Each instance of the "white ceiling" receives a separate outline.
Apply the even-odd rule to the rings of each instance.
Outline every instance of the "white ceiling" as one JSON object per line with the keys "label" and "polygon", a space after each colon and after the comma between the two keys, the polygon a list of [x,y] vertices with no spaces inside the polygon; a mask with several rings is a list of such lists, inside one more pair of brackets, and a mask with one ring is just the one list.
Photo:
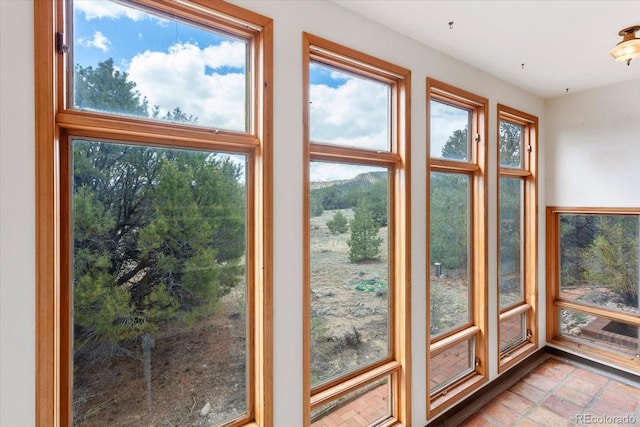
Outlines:
{"label": "white ceiling", "polygon": [[[632,61],[630,66],[614,61],[608,52],[623,38],[617,35],[622,28],[640,24],[640,0],[614,1],[580,0],[502,0],[496,1],[470,0],[333,0],[338,4],[482,70],[498,77],[543,98],[555,97],[567,92],[572,93],[638,78],[640,78],[640,60]],[[454,21],[452,30],[447,24]]]}

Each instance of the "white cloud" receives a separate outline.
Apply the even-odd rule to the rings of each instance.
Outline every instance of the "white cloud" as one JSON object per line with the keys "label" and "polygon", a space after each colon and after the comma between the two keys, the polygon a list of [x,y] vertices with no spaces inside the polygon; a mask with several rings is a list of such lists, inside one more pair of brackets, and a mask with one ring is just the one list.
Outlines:
{"label": "white cloud", "polygon": [[243,43],[227,41],[223,41],[218,45],[206,47],[203,51],[204,60],[207,65],[215,69],[223,66],[240,67],[244,67],[246,60],[246,47]]}
{"label": "white cloud", "polygon": [[430,105],[431,124],[430,135],[430,157],[441,157],[444,146],[448,140],[456,130],[463,130],[468,124],[468,114],[466,110],[444,104],[440,102],[433,101]]}
{"label": "white cloud", "polygon": [[358,78],[348,78],[344,84],[336,87],[332,87],[325,85],[311,85],[310,89],[311,139],[318,142],[324,142],[371,149],[388,150],[389,136],[389,90],[387,86]]}
{"label": "white cloud", "polygon": [[[178,107],[186,114],[198,117],[198,124],[225,129],[245,131],[245,75],[241,73],[231,73],[223,74],[215,73],[215,69],[224,66],[236,67],[244,63],[245,44],[239,43],[226,43],[201,49],[193,44],[185,43],[171,46],[168,52],[147,51],[137,55],[130,60],[128,71],[130,80],[136,82],[139,92],[148,99],[150,107],[159,106],[161,115]],[[207,75],[204,70],[206,66],[213,68],[214,72]]]}
{"label": "white cloud", "polygon": [[135,21],[139,21],[144,19],[149,16],[141,11],[132,8],[126,7],[110,1],[99,0],[75,0],[73,3],[74,9],[83,13],[84,13],[86,20],[100,19],[106,18],[115,19],[125,17]]}
{"label": "white cloud", "polygon": [[95,31],[94,35],[92,40],[88,40],[80,39],[78,41],[82,46],[89,47],[94,47],[99,49],[105,52],[109,52],[111,43],[110,40],[99,31]]}

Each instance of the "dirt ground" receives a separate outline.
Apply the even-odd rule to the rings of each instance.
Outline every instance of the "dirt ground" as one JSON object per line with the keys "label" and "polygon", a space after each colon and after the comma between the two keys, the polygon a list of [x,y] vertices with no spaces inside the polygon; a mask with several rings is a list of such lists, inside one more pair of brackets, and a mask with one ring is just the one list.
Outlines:
{"label": "dirt ground", "polygon": [[[155,426],[212,426],[225,419],[231,419],[246,412],[245,349],[244,313],[231,295],[223,299],[220,312],[207,320],[199,322],[188,329],[165,331],[163,338],[155,337],[155,347],[152,352],[152,373],[151,410],[147,409],[146,384],[142,360],[122,359],[107,365],[92,369],[76,365],[75,386],[76,416],[83,414],[85,420],[78,420],[79,426]],[[208,402],[211,408],[208,414],[201,416],[201,411]]]}
{"label": "dirt ground", "polygon": [[[356,263],[350,262],[348,257],[350,232],[339,234],[332,234],[326,225],[336,211],[326,211],[320,216],[311,218],[311,318],[312,384],[318,384],[343,373],[369,365],[387,356],[390,352],[389,343],[388,310],[389,300],[387,289],[388,283],[388,266],[386,245],[387,239],[387,227],[380,228],[379,236],[384,239],[381,247],[382,251],[377,259]],[[353,211],[349,209],[341,211],[350,220],[353,216]]]}

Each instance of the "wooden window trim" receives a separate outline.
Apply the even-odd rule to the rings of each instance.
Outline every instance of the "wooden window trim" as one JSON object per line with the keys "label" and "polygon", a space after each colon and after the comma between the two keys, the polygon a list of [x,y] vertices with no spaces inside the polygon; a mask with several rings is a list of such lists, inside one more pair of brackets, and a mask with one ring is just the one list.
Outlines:
{"label": "wooden window trim", "polygon": [[373,164],[385,167],[393,166],[395,164],[402,161],[402,157],[395,153],[380,152],[379,153],[368,150],[354,149],[324,144],[310,143],[310,153],[313,153],[314,160],[331,161],[349,160],[350,163],[365,164],[369,165]]}
{"label": "wooden window trim", "polygon": [[547,270],[546,279],[547,303],[546,318],[546,336],[548,344],[581,356],[597,360],[607,364],[611,364],[636,375],[640,374],[640,358],[636,357],[632,358],[601,348],[585,344],[585,343],[560,334],[559,328],[560,322],[560,309],[566,309],[596,316],[620,321],[640,327],[640,316],[633,314],[561,299],[560,295],[560,214],[591,215],[640,215],[640,207],[621,208],[617,207],[568,207],[546,206],[546,260]]}
{"label": "wooden window trim", "polygon": [[338,398],[363,386],[384,377],[398,372],[401,368],[400,364],[396,361],[390,361],[375,368],[356,376],[350,377],[348,380],[342,381],[335,386],[324,390],[313,395],[310,400],[310,406],[312,410],[323,404]]}
{"label": "wooden window trim", "polygon": [[[537,176],[538,158],[538,118],[532,115],[502,104],[497,104],[497,154],[498,176],[497,206],[498,218],[497,236],[499,241],[499,214],[500,210],[499,197],[499,178],[511,178],[520,179],[523,183],[523,228],[522,232],[523,246],[523,264],[521,271],[523,278],[523,300],[519,303],[498,311],[498,337],[497,341],[499,360],[498,373],[503,372],[536,351],[538,347],[537,306],[538,296],[537,284],[538,224]],[[502,120],[524,126],[523,155],[523,166],[519,168],[500,166],[500,124]],[[526,312],[526,331],[528,336],[526,340],[514,348],[501,351],[500,344],[500,322],[505,319]],[[498,246],[496,259],[499,263],[500,255]]]}
{"label": "wooden window trim", "polygon": [[445,393],[441,393],[431,399],[431,408],[428,409],[431,415],[427,418],[430,418],[439,414],[461,401],[464,397],[477,390],[486,383],[486,378],[482,375],[476,374],[464,378],[463,380],[456,384]]}
{"label": "wooden window trim", "polygon": [[[523,174],[520,176],[535,176],[537,169],[537,149],[538,117],[515,109],[502,104],[497,104],[497,120],[498,130],[502,120],[519,125],[525,128],[523,143],[523,150],[527,151],[530,155],[523,155],[523,166],[519,168],[513,167],[500,166],[499,149],[498,152],[498,167],[501,174]],[[497,139],[498,148],[500,143],[500,136],[498,131]],[[527,146],[531,147],[530,151],[527,150]]]}
{"label": "wooden window trim", "polygon": [[[430,383],[430,360],[434,346],[438,348],[438,341],[442,340],[445,345],[453,345],[458,334],[471,334],[472,329],[475,334],[476,371],[450,386],[445,394],[439,393],[433,396],[427,389],[427,418],[431,419],[464,398],[488,381],[488,350],[487,346],[488,298],[488,260],[485,254],[488,240],[488,227],[486,222],[488,193],[486,181],[487,161],[488,99],[427,76],[426,83],[427,107],[427,143],[429,147],[430,131],[430,103],[432,99],[470,111],[473,115],[470,134],[480,137],[472,146],[472,156],[468,162],[445,160],[431,156],[428,147],[428,164],[426,188],[430,189],[430,172],[462,173],[471,176],[471,189],[472,193],[470,211],[471,249],[471,278],[474,285],[471,291],[472,304],[471,325],[459,328],[434,340],[428,337],[426,366],[428,388]],[[430,304],[426,303],[426,317],[427,331],[430,331]],[[427,299],[430,294],[430,284],[429,261],[427,261]],[[430,200],[427,200],[426,221],[430,225]],[[430,239],[427,237],[426,259],[430,261]]]}
{"label": "wooden window trim", "polygon": [[[70,348],[71,335],[62,326],[70,323],[70,309],[69,292],[63,292],[63,283],[68,283],[71,267],[68,257],[70,241],[64,234],[70,215],[69,207],[64,203],[68,170],[67,153],[61,152],[62,142],[71,133],[88,136],[99,135],[177,147],[226,149],[253,154],[253,198],[250,194],[249,209],[255,210],[254,221],[249,226],[253,241],[253,275],[255,279],[253,299],[254,331],[253,366],[249,400],[253,402],[249,410],[250,420],[240,423],[247,426],[273,426],[272,295],[272,182],[273,24],[271,19],[223,2],[216,2],[213,6],[224,15],[253,23],[262,29],[254,38],[255,48],[260,53],[252,58],[254,72],[252,110],[253,135],[240,135],[227,132],[215,137],[201,129],[173,124],[159,125],[150,121],[95,115],[66,109],[64,61],[55,50],[54,33],[64,26],[66,5],[60,0],[41,0],[34,9],[35,106],[36,230],[36,403],[35,413],[36,425],[44,427],[70,425],[71,421]],[[224,21],[205,16],[207,23]],[[177,6],[173,3],[162,2],[168,8]],[[206,2],[194,0],[204,7]],[[126,123],[119,127],[114,122]],[[156,8],[160,3],[150,3]],[[230,25],[234,30],[241,27]]]}
{"label": "wooden window trim", "polygon": [[528,178],[532,176],[530,172],[522,169],[500,168],[500,177],[515,178]]}
{"label": "wooden window trim", "polygon": [[445,337],[443,337],[436,342],[431,344],[429,350],[431,355],[435,355],[447,349],[452,347],[461,342],[468,340],[474,336],[477,336],[481,329],[475,325],[471,325],[455,333]]}
{"label": "wooden window trim", "polygon": [[473,174],[481,172],[481,168],[475,164],[461,162],[436,158],[432,158],[430,161],[430,172],[443,172],[464,173]]}
{"label": "wooden window trim", "polygon": [[[205,148],[211,145],[212,133],[210,129],[202,128],[176,123],[163,123],[146,119],[140,119],[125,117],[121,118],[98,113],[89,113],[81,111],[68,110],[56,113],[56,122],[59,127],[70,128],[90,134],[112,134],[116,135],[122,134],[123,124],[127,129],[127,135],[135,135],[135,138],[155,143],[158,139],[180,143],[187,142],[191,145]],[[256,135],[243,134],[226,131],[217,131],[216,136],[216,145],[231,149],[243,146],[247,148],[260,146],[260,138]]]}
{"label": "wooden window trim", "polygon": [[[411,255],[410,238],[410,111],[411,71],[404,68],[303,31],[303,118],[304,209],[303,228],[304,281],[304,313],[303,326],[305,333],[303,352],[304,361],[303,366],[303,425],[309,425],[311,409],[356,389],[362,385],[389,375],[392,375],[393,410],[394,417],[382,423],[383,426],[399,426],[411,424],[410,372],[411,334],[410,287],[410,259]],[[393,249],[389,252],[390,277],[395,291],[389,293],[390,303],[390,356],[372,365],[315,388],[311,388],[311,345],[309,332],[311,325],[309,308],[310,304],[310,272],[309,163],[315,160],[382,166],[390,169],[390,201],[389,241]],[[378,151],[322,144],[310,140],[309,117],[309,65],[313,60],[388,83],[392,86],[391,146],[389,151]]]}
{"label": "wooden window trim", "polygon": [[527,303],[523,303],[525,304],[520,304],[514,307],[509,308],[505,310],[499,314],[499,319],[500,321],[509,319],[515,316],[517,316],[527,312],[533,307]]}

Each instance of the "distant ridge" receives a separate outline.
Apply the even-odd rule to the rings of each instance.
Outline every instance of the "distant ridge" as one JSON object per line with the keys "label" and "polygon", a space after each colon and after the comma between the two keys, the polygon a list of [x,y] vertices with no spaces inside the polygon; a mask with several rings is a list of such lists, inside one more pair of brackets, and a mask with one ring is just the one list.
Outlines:
{"label": "distant ridge", "polygon": [[387,172],[367,172],[359,174],[351,179],[327,181],[314,181],[310,182],[310,191],[336,186],[341,190],[347,191],[357,186],[365,190],[375,183],[386,178]]}

